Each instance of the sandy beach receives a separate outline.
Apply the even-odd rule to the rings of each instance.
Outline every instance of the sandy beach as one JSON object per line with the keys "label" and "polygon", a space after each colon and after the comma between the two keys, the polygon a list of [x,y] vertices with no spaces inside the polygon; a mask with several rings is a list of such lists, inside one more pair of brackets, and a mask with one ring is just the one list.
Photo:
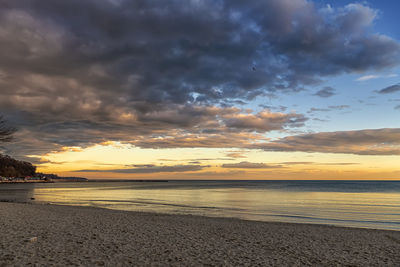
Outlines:
{"label": "sandy beach", "polygon": [[109,210],[95,208],[13,203],[0,203],[0,266],[130,266],[134,265],[141,266],[199,266],[203,265],[236,266],[240,265],[249,266],[259,265],[292,266],[300,265],[329,266],[345,265],[356,266],[389,266],[400,265],[400,232],[394,231],[346,228],[316,225],[257,222],[223,218],[212,218],[184,215],[180,216]]}

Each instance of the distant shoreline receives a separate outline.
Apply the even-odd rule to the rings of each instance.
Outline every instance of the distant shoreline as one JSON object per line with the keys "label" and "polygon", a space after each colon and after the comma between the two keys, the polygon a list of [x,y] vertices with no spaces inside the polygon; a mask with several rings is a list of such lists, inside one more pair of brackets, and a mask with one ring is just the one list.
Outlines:
{"label": "distant shoreline", "polygon": [[56,179],[49,181],[39,180],[35,180],[7,181],[0,181],[0,184],[19,184],[34,183],[32,184],[39,183],[55,183],[66,182],[70,183],[75,182],[79,183],[86,182],[126,182],[155,183],[159,183],[157,182],[165,183],[170,181],[168,180],[100,180],[96,179],[90,180],[92,179],[82,180],[61,179]]}
{"label": "distant shoreline", "polygon": [[35,177],[37,176],[31,177],[21,177],[23,178],[15,177],[0,177],[0,185],[1,183],[8,184],[14,184],[35,183],[45,183],[66,182],[88,182],[88,178],[78,177],[61,177],[54,175],[53,174],[51,178],[47,177]]}
{"label": "distant shoreline", "polygon": [[43,183],[54,183],[54,181],[0,181],[0,184],[25,184],[32,183],[30,184]]}
{"label": "distant shoreline", "polygon": [[171,180],[150,180],[140,179],[136,180],[132,179],[103,179],[105,180],[99,179],[88,179],[87,183],[88,182],[160,182],[165,183],[163,182],[168,182]]}

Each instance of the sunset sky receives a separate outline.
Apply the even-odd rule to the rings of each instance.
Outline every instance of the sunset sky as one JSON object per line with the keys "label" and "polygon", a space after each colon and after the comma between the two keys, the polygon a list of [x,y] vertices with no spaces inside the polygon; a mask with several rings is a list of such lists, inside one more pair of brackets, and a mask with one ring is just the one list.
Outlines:
{"label": "sunset sky", "polygon": [[400,54],[399,1],[375,1],[235,0],[132,0],[30,0],[0,1],[0,112],[18,131],[13,142],[2,146],[2,152],[35,164],[41,172],[92,178],[175,179],[400,179]]}

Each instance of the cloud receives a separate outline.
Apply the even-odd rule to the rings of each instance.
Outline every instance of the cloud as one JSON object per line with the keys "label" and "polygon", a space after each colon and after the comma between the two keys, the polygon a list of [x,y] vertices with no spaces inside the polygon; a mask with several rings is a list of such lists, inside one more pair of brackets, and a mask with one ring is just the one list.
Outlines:
{"label": "cloud", "polygon": [[363,155],[400,155],[400,129],[396,128],[388,128],[384,129],[363,130],[355,131],[348,131],[326,132],[306,134],[285,137],[274,141],[261,144],[254,144],[250,147],[255,148],[263,149],[267,151],[293,151],[310,152],[333,153],[341,153]]}
{"label": "cloud", "polygon": [[335,95],[335,89],[331,87],[324,87],[324,88],[315,93],[314,95],[324,98],[327,98],[332,96]]}
{"label": "cloud", "polygon": [[373,79],[384,78],[391,78],[399,76],[396,74],[389,74],[387,75],[368,75],[362,76],[356,79],[356,81],[365,81]]}
{"label": "cloud", "polygon": [[327,119],[314,118],[311,120],[315,121],[322,122],[329,122],[329,120]]}
{"label": "cloud", "polygon": [[374,33],[372,27],[379,12],[365,5],[352,4],[339,8],[320,8],[311,1],[299,0],[205,1],[187,1],[184,6],[180,1],[124,1],[92,0],[82,1],[22,0],[0,5],[0,48],[2,55],[0,66],[0,111],[19,128],[18,141],[6,147],[7,151],[19,156],[43,154],[67,146],[86,146],[110,140],[125,142],[144,147],[241,147],[266,138],[261,135],[269,131],[302,127],[308,119],[300,114],[265,111],[247,112],[232,108],[232,105],[244,104],[260,96],[268,96],[300,91],[310,85],[315,86],[325,78],[345,73],[356,73],[386,69],[399,64],[400,46],[397,41],[385,35]]}
{"label": "cloud", "polygon": [[315,164],[315,162],[305,161],[298,161],[294,162],[281,162],[278,164],[283,165],[308,165]]}
{"label": "cloud", "polygon": [[268,111],[263,111],[256,114],[228,114],[224,116],[225,121],[227,128],[234,128],[248,130],[263,132],[267,131],[278,130],[282,130],[286,125],[290,127],[300,127],[304,125],[304,122],[308,120],[305,116],[293,113],[286,114],[282,113],[272,113]]}
{"label": "cloud", "polygon": [[348,105],[331,105],[327,107],[329,108],[314,108],[314,107],[307,111],[308,114],[311,114],[317,112],[327,112],[335,110],[341,110],[350,108],[350,106]]}
{"label": "cloud", "polygon": [[317,162],[281,162],[278,164],[283,165],[336,165],[341,166],[352,165],[356,165],[360,163],[343,162],[333,162],[329,163]]}
{"label": "cloud", "polygon": [[197,158],[195,159],[191,159],[194,161],[200,161],[198,162],[205,161],[222,161],[220,160],[224,161],[225,160],[230,161],[235,159],[229,158]]}
{"label": "cloud", "polygon": [[189,172],[202,170],[204,168],[210,166],[194,165],[181,165],[165,166],[145,165],[141,165],[141,166],[134,168],[120,169],[98,170],[86,169],[73,171],[76,172],[99,172],[116,173],[131,174],[135,174],[140,173],[138,174],[152,173],[175,172]]}
{"label": "cloud", "polygon": [[227,153],[226,152],[226,156],[233,159],[238,158],[247,158],[247,156],[243,155],[247,152],[245,151],[231,151]]}
{"label": "cloud", "polygon": [[365,81],[373,79],[376,79],[380,77],[381,76],[375,75],[364,75],[366,76],[362,76],[356,79],[356,81]]}
{"label": "cloud", "polygon": [[397,84],[390,86],[382,89],[377,92],[381,94],[386,94],[398,92],[400,91],[400,84]]}
{"label": "cloud", "polygon": [[184,175],[193,179],[199,178],[202,179],[210,179],[210,177],[213,177],[213,179],[226,178],[232,179],[233,178],[235,179],[240,178],[244,179],[248,176],[247,175],[246,171],[242,170],[228,170],[230,171],[225,171],[221,172],[217,171],[210,171],[198,172],[188,173]]}
{"label": "cloud", "polygon": [[[85,147],[108,141],[118,141],[145,148],[203,147],[236,147],[240,144],[245,144],[265,139],[262,133],[274,130],[283,130],[303,126],[307,118],[303,115],[292,113],[287,114],[264,111],[255,114],[248,110],[244,111],[236,108],[223,108],[212,106],[182,105],[170,105],[168,107],[155,105],[151,107],[144,107],[141,114],[133,114],[129,116],[116,116],[105,121],[97,120],[66,120],[54,121],[57,117],[50,119],[36,117],[32,114],[19,112],[12,114],[8,117],[10,121],[19,121],[23,127],[16,133],[15,143],[10,143],[6,152],[15,155],[36,155],[62,149],[62,147],[76,146]],[[244,122],[245,118],[249,120],[248,124]]]}
{"label": "cloud", "polygon": [[398,105],[394,107],[394,109],[399,110],[400,110],[400,105]]}
{"label": "cloud", "polygon": [[332,105],[327,107],[330,109],[333,110],[341,110],[350,108],[350,106],[348,105]]}
{"label": "cloud", "polygon": [[261,140],[266,140],[266,138],[259,134],[247,133],[246,132],[242,133],[238,132],[239,133],[227,133],[205,134],[199,134],[179,133],[171,134],[167,136],[161,137],[146,137],[138,138],[129,142],[129,143],[142,148],[193,148],[197,147],[208,148],[239,148],[249,146],[253,143],[257,142]]}
{"label": "cloud", "polygon": [[249,169],[265,169],[278,168],[282,168],[282,166],[278,165],[271,165],[263,163],[255,163],[244,161],[243,161],[239,163],[225,164],[221,165],[222,168],[230,168]]}
{"label": "cloud", "polygon": [[311,107],[309,111],[306,112],[310,114],[312,113],[319,112],[329,112],[330,110],[331,109],[323,108],[316,108],[313,107],[312,109]]}
{"label": "cloud", "polygon": [[264,109],[273,110],[271,111],[285,112],[288,108],[289,107],[281,105],[277,106],[274,106],[262,104],[259,104],[259,108],[260,107]]}

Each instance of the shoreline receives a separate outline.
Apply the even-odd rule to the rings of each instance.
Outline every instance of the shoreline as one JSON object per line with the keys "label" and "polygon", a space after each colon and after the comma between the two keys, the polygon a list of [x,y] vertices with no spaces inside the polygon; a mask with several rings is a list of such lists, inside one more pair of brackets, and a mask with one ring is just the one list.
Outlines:
{"label": "shoreline", "polygon": [[5,200],[7,199],[1,200],[0,198],[0,203],[10,203],[32,205],[55,206],[95,209],[109,211],[113,211],[127,213],[131,213],[139,215],[168,216],[180,216],[197,217],[207,219],[217,219],[236,220],[253,223],[252,222],[258,223],[275,224],[301,225],[310,226],[333,227],[347,229],[371,230],[376,231],[383,231],[396,232],[400,233],[400,230],[388,229],[373,228],[365,227],[359,227],[345,226],[330,224],[312,223],[294,222],[272,221],[254,220],[235,217],[212,216],[191,214],[178,214],[158,212],[139,211],[129,210],[109,209],[104,207],[100,207],[79,205],[71,205],[57,204],[45,202],[32,201],[26,200],[28,201]]}
{"label": "shoreline", "polygon": [[157,266],[170,265],[196,266],[201,265],[282,265],[361,265],[376,266],[400,264],[400,231],[344,227],[327,225],[294,223],[252,221],[235,218],[221,218],[192,215],[177,215],[104,209],[95,207],[54,205],[49,204],[0,202],[0,227],[8,231],[0,231],[0,265],[71,265],[100,266],[153,265]]}

